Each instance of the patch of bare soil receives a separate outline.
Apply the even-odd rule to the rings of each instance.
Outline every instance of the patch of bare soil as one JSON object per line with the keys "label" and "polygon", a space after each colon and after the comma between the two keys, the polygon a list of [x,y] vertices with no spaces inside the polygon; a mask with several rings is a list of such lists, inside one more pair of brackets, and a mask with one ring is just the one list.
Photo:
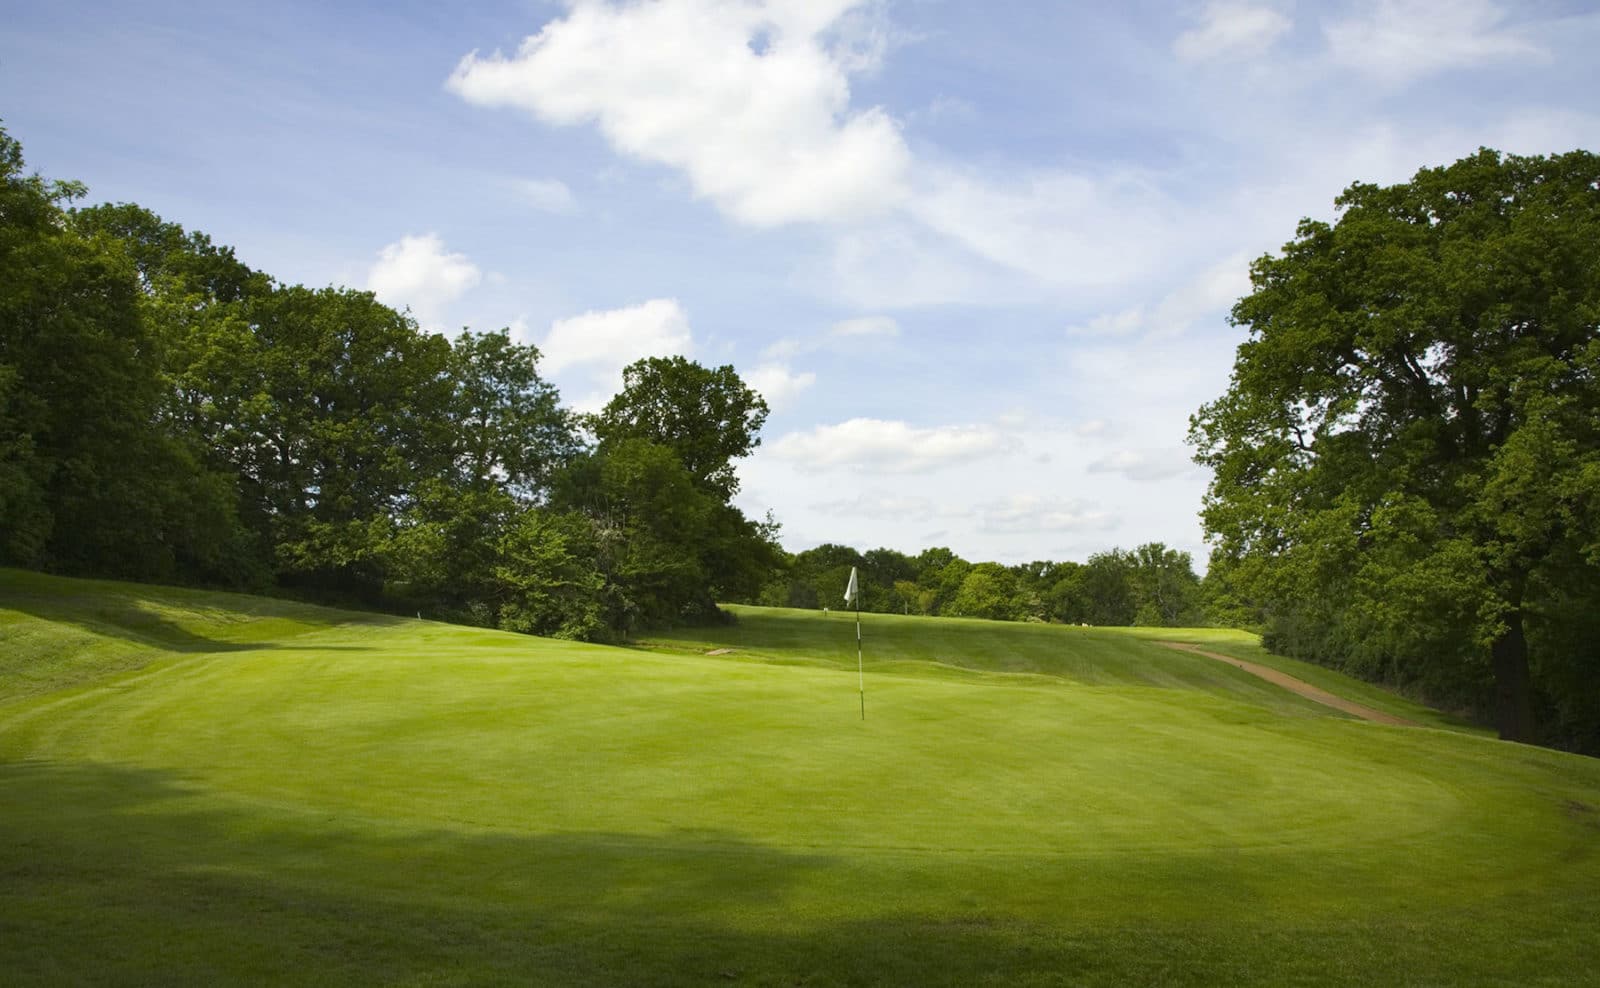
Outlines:
{"label": "patch of bare soil", "polygon": [[1215,652],[1204,650],[1192,644],[1172,642],[1157,642],[1163,646],[1231,664],[1244,671],[1313,701],[1372,722],[1398,726],[1422,726],[1413,721],[1359,704],[1321,689],[1275,669]]}

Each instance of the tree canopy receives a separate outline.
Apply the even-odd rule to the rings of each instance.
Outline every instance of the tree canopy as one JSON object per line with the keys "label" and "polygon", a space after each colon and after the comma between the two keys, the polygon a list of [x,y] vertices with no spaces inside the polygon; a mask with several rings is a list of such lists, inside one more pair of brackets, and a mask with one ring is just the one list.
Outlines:
{"label": "tree canopy", "polygon": [[730,364],[709,369],[680,356],[645,358],[624,368],[624,387],[593,420],[593,428],[602,445],[631,440],[644,440],[670,448],[700,486],[726,499],[739,489],[733,461],[751,453],[760,445],[759,432],[769,413],[765,399],[744,384]]}
{"label": "tree canopy", "polygon": [[0,562],[67,572],[267,589],[546,634],[607,639],[649,624],[713,615],[717,598],[754,594],[776,565],[775,524],[748,520],[732,503],[734,460],[755,448],[767,408],[730,367],[706,368],[682,358],[646,360],[628,369],[626,388],[597,419],[598,444],[585,444],[578,419],[539,373],[539,352],[501,331],[444,338],[362,291],[282,284],[240,262],[231,250],[131,203],[71,209],[83,187],[26,174],[20,145],[0,129]]}
{"label": "tree canopy", "polygon": [[[1550,157],[1520,157],[1484,150],[1446,167],[1425,169],[1398,186],[1354,185],[1338,198],[1337,222],[1303,221],[1282,254],[1260,258],[1251,269],[1253,291],[1233,308],[1232,322],[1247,329],[1227,392],[1193,417],[1191,435],[1198,459],[1216,472],[1202,510],[1216,571],[1264,622],[1271,642],[1291,652],[1404,683],[1471,706],[1491,709],[1503,737],[1519,740],[1596,731],[1595,721],[1559,714],[1552,701],[1559,681],[1595,679],[1596,647],[1558,644],[1574,610],[1595,607],[1593,568],[1600,564],[1600,156],[1581,151]],[[1575,742],[1593,746],[1600,732]]]}
{"label": "tree canopy", "polygon": [[1085,563],[1041,560],[1009,566],[993,562],[970,563],[946,547],[932,547],[913,557],[885,547],[864,552],[830,542],[788,557],[782,570],[763,587],[757,600],[765,605],[810,608],[836,606],[853,566],[861,572],[861,609],[878,612],[1097,625],[1193,626],[1205,623],[1201,582],[1194,573],[1190,556],[1159,543],[1147,543],[1131,551],[1113,549],[1091,555]]}

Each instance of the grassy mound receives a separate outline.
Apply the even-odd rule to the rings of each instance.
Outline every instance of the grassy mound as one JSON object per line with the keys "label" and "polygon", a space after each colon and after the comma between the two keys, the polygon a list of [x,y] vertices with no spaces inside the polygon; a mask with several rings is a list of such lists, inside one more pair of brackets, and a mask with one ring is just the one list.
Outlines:
{"label": "grassy mound", "polygon": [[[967,622],[905,622],[895,656],[880,624],[865,723],[855,709],[854,626],[802,614],[744,612],[738,625],[671,640],[676,652],[609,649],[237,597],[0,573],[0,807],[0,965],[19,983],[276,982],[667,984],[1582,983],[1600,939],[1600,763],[1451,732],[1361,724],[1271,690],[1225,665],[1078,629],[1026,629]],[[16,689],[16,671],[44,663],[55,670]],[[741,649],[728,657],[687,654],[705,643]]]}

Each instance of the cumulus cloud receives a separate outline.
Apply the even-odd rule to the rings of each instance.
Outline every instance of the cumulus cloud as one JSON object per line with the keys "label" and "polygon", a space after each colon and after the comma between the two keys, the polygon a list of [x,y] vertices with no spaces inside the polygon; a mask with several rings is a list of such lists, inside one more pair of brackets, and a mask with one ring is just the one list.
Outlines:
{"label": "cumulus cloud", "polygon": [[771,408],[777,409],[784,406],[815,383],[816,375],[812,372],[795,372],[785,364],[777,362],[768,362],[740,375],[748,387],[761,394]]}
{"label": "cumulus cloud", "polygon": [[977,509],[979,530],[989,533],[1022,533],[1103,530],[1116,525],[1115,517],[1095,506],[1082,501],[1043,497],[1036,495],[1019,495],[979,505]]}
{"label": "cumulus cloud", "polygon": [[539,345],[539,350],[544,356],[544,371],[551,376],[581,370],[596,384],[621,384],[622,368],[646,357],[672,357],[692,352],[694,343],[688,315],[676,299],[651,299],[622,309],[606,309],[556,321]]}
{"label": "cumulus cloud", "polygon": [[1174,54],[1186,61],[1199,61],[1256,54],[1265,50],[1293,27],[1290,19],[1273,5],[1232,0],[1213,0],[1202,9],[1199,25],[1179,35],[1173,45]]}
{"label": "cumulus cloud", "polygon": [[782,436],[772,447],[772,455],[810,469],[821,470],[850,468],[879,473],[915,473],[980,459],[1016,449],[1018,441],[988,426],[964,425],[918,428],[901,421],[858,418],[834,425],[826,425]]}
{"label": "cumulus cloud", "polygon": [[841,349],[858,340],[874,338],[885,339],[899,335],[899,325],[893,318],[886,316],[867,316],[835,322],[825,334],[801,340],[790,338],[780,339],[766,346],[761,353],[762,363],[743,375],[747,384],[762,394],[774,409],[787,404],[800,393],[810,388],[817,381],[814,372],[792,370],[791,363],[796,357],[826,349]]}
{"label": "cumulus cloud", "polygon": [[1372,0],[1359,13],[1323,25],[1330,54],[1336,62],[1387,82],[1397,83],[1445,70],[1475,66],[1492,60],[1543,55],[1541,48],[1502,25],[1507,13],[1491,0]]}
{"label": "cumulus cloud", "polygon": [[816,222],[835,226],[835,255],[823,276],[838,295],[875,308],[966,300],[980,293],[1015,298],[1010,285],[989,283],[987,265],[1059,290],[1088,291],[1129,283],[1151,270],[1150,243],[1169,242],[1182,224],[1181,207],[1134,173],[1091,174],[1048,169],[1018,174],[980,175],[914,158],[897,125],[880,107],[852,108],[850,79],[882,60],[882,33],[865,14],[882,6],[869,0],[673,0],[648,4],[579,0],[511,54],[473,52],[464,57],[446,83],[450,90],[476,105],[518,108],[553,126],[593,125],[620,154],[677,170],[693,191],[738,223],[759,227]]}
{"label": "cumulus cloud", "polygon": [[563,182],[557,179],[522,179],[513,183],[513,188],[522,200],[537,209],[559,215],[577,211],[577,202],[569,187]]}
{"label": "cumulus cloud", "polygon": [[442,241],[435,233],[409,235],[381,249],[378,261],[370,268],[367,278],[367,288],[386,304],[398,308],[409,308],[421,324],[435,329],[445,306],[480,283],[483,273],[463,254],[446,252]]}
{"label": "cumulus cloud", "polygon": [[740,222],[763,227],[798,221],[852,220],[881,211],[903,198],[909,153],[895,122],[879,108],[851,111],[849,75],[874,66],[883,47],[847,15],[864,5],[858,0],[775,0],[739,3],[710,0],[625,4],[581,0],[510,54],[467,54],[447,81],[448,88],[475,105],[517,107],[552,125],[594,122],[612,145],[629,156],[682,170],[697,193]]}

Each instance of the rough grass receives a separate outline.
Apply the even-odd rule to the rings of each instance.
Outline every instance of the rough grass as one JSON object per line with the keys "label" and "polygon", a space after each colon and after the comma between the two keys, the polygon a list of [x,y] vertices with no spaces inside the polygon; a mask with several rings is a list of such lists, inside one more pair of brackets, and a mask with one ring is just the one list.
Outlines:
{"label": "rough grass", "polygon": [[[906,650],[876,670],[865,723],[857,719],[854,656],[809,658],[801,615],[773,626],[795,646],[764,661],[609,649],[231,597],[0,574],[0,676],[53,656],[55,688],[35,682],[0,709],[0,969],[15,983],[800,984],[1584,984],[1600,939],[1600,762],[1443,731],[1372,726],[1256,695],[1218,663],[1081,634],[1034,647],[999,644],[980,623],[928,623],[941,665]],[[749,615],[704,637],[723,644],[760,623]],[[989,673],[978,658],[1009,647]]]}

